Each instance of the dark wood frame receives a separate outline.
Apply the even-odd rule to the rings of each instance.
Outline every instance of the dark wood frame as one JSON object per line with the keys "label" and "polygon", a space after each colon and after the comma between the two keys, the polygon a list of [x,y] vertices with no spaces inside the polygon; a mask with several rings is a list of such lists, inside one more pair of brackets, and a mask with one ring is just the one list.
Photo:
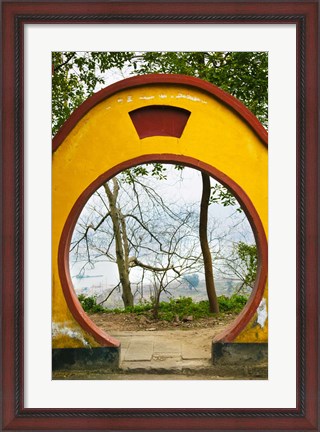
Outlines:
{"label": "dark wood frame", "polygon": [[[2,2],[2,17],[2,109],[2,195],[1,224],[2,342],[2,426],[3,430],[198,430],[319,430],[319,411],[318,276],[319,272],[318,247],[318,115],[318,37],[319,0],[301,1],[271,0],[263,2],[249,1],[218,2],[210,0],[204,3],[186,1],[165,3],[161,1],[144,2],[95,2],[73,1]],[[293,409],[73,409],[26,409],[23,405],[23,264],[23,149],[23,26],[27,23],[70,23],[94,23],[255,23],[296,24],[297,28],[297,240],[297,406]]]}

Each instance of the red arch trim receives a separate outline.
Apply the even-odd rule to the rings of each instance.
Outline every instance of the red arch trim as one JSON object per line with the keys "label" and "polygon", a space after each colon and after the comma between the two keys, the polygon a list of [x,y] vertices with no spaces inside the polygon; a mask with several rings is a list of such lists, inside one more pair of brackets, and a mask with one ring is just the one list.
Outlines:
{"label": "red arch trim", "polygon": [[107,172],[99,176],[80,196],[73,207],[64,226],[60,241],[58,253],[58,262],[60,278],[63,290],[68,306],[74,317],[81,327],[94,337],[96,341],[105,346],[119,346],[119,342],[109,335],[105,333],[92,322],[83,310],[74,291],[69,270],[69,251],[72,234],[77,220],[80,214],[82,209],[93,192],[100,187],[103,183],[127,168],[144,163],[155,162],[178,163],[204,171],[232,190],[245,212],[251,224],[255,237],[258,249],[259,263],[257,277],[254,288],[246,306],[234,322],[221,334],[215,338],[215,342],[230,342],[235,339],[251,320],[262,299],[267,277],[268,260],[267,256],[268,252],[267,241],[261,220],[251,201],[241,187],[226,175],[217,169],[203,162],[187,156],[171,154],[156,154],[154,155],[144,155],[122,163],[112,168]]}
{"label": "red arch trim", "polygon": [[148,75],[137,76],[119,81],[105,88],[94,94],[76,109],[64,124],[53,140],[52,150],[54,153],[74,127],[81,119],[85,115],[95,106],[104,100],[120,91],[147,85],[156,85],[160,84],[169,85],[180,85],[192,87],[203,91],[207,93],[220,101],[236,112],[254,131],[266,146],[268,142],[268,136],[267,132],[252,112],[247,109],[239,100],[210,83],[197,78],[183,75],[173,74],[152,74]]}

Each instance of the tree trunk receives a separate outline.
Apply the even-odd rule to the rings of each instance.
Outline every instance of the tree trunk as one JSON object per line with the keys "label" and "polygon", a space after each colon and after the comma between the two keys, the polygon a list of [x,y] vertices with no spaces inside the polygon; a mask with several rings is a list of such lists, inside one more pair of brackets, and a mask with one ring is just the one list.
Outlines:
{"label": "tree trunk", "polygon": [[207,234],[208,210],[211,189],[210,186],[210,178],[208,174],[202,172],[202,181],[203,187],[200,210],[200,216],[199,231],[200,243],[203,257],[205,274],[205,279],[207,292],[209,303],[210,312],[219,313],[219,307],[214,282],[212,260],[211,254],[208,242]]}
{"label": "tree trunk", "polygon": [[159,317],[159,308],[161,292],[161,291],[160,287],[155,294],[152,311],[153,319],[157,320]]}
{"label": "tree trunk", "polygon": [[126,232],[126,227],[120,211],[117,207],[117,199],[119,188],[117,181],[113,179],[114,188],[112,192],[107,182],[103,185],[108,198],[110,209],[110,215],[112,220],[114,232],[116,253],[116,260],[120,281],[122,288],[122,298],[125,307],[132,306],[134,305],[129,276],[128,253],[127,237]]}
{"label": "tree trunk", "polygon": [[[204,264],[206,288],[209,302],[209,308],[211,313],[219,313],[219,306],[215,288],[213,272],[212,259],[207,236],[208,208],[211,191],[210,182],[210,176],[207,174],[202,172],[202,181],[203,189],[200,208],[200,214],[199,235]],[[205,67],[205,53],[199,51],[197,58],[200,66],[198,70],[198,76],[203,79],[207,79],[204,73]]]}

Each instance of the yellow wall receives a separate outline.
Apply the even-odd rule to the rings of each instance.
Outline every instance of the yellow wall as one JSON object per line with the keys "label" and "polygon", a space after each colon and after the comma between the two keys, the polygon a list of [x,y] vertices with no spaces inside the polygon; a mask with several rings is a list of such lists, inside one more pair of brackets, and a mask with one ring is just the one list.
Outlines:
{"label": "yellow wall", "polygon": [[[121,162],[146,154],[156,154],[165,153],[189,156],[213,166],[229,176],[246,192],[256,209],[267,234],[267,200],[268,194],[267,149],[249,126],[232,110],[209,94],[195,88],[167,84],[163,85],[148,85],[119,92],[95,106],[76,125],[53,155],[52,203],[53,213],[52,221],[53,293],[53,347],[79,347],[98,344],[79,325],[73,318],[66,303],[61,286],[57,261],[59,240],[68,215],[80,194],[99,176]],[[140,140],[128,114],[132,109],[155,104],[176,106],[189,110],[191,114],[181,138],[165,137],[151,137]],[[257,319],[256,315],[247,329],[238,336],[237,341],[265,341],[267,337],[267,319],[263,326],[254,324]]]}

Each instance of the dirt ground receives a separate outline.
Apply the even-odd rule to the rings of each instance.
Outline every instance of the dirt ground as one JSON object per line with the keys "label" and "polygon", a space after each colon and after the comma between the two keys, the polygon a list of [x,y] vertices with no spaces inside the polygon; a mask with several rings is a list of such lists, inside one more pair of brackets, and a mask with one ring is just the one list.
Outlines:
{"label": "dirt ground", "polygon": [[191,316],[187,316],[183,319],[179,321],[178,316],[173,322],[163,321],[155,321],[144,315],[139,315],[131,313],[122,314],[112,313],[98,313],[89,315],[93,322],[100,328],[108,333],[126,331],[145,331],[174,330],[190,330],[209,329],[211,336],[222,330],[235,319],[236,315],[234,314],[225,314],[218,316],[195,319]]}

